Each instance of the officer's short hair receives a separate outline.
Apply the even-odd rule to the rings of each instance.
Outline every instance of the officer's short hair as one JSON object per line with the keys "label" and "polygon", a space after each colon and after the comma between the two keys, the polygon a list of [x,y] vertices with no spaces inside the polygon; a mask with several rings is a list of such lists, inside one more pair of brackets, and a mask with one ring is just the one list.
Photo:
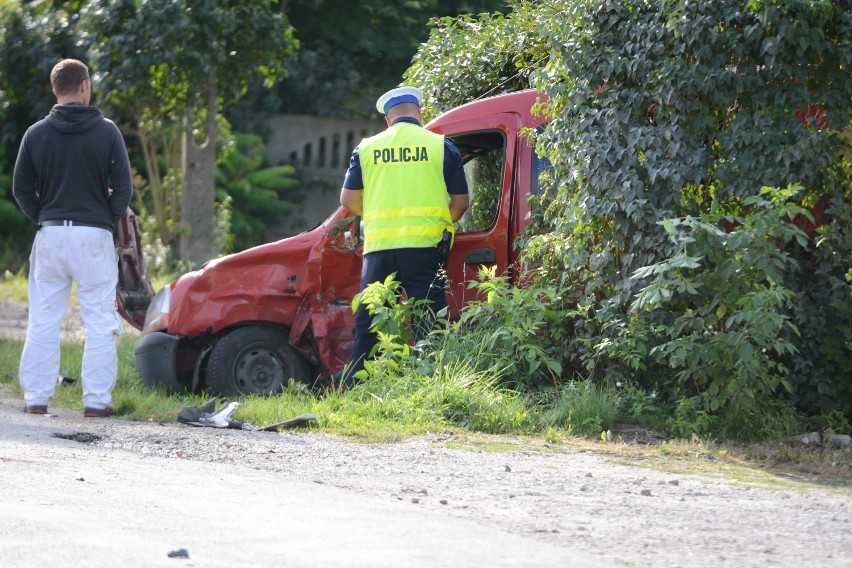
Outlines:
{"label": "officer's short hair", "polygon": [[85,64],[78,60],[72,59],[64,59],[54,66],[50,76],[53,93],[57,96],[72,94],[77,92],[82,81],[89,79],[89,73],[88,68]]}
{"label": "officer's short hair", "polygon": [[396,104],[387,110],[386,117],[392,120],[401,116],[415,116],[420,111],[420,107],[417,104],[409,102]]}

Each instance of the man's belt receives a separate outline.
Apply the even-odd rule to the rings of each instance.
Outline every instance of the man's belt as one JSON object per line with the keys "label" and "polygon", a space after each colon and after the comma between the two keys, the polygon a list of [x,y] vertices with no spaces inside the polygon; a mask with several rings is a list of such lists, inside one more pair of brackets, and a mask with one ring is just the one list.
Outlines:
{"label": "man's belt", "polygon": [[113,226],[102,223],[88,222],[68,220],[45,220],[39,222],[39,226],[77,226],[103,229],[112,232],[113,230]]}

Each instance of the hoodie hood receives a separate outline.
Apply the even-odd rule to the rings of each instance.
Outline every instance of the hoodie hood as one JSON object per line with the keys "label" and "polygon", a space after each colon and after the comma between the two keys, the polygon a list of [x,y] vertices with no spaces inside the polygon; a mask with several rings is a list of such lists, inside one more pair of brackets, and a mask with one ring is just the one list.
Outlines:
{"label": "hoodie hood", "polygon": [[75,105],[55,105],[45,119],[51,126],[60,132],[65,133],[79,133],[88,131],[103,120],[103,116],[101,112],[97,107],[74,104]]}

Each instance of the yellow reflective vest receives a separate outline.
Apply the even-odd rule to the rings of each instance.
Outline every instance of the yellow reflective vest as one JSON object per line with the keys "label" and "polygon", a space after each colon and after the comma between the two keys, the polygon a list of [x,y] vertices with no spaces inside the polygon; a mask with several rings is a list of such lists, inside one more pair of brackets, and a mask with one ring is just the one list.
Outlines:
{"label": "yellow reflective vest", "polygon": [[439,242],[444,229],[454,232],[449,210],[447,188],[443,177],[444,137],[411,123],[398,122],[383,132],[364,140],[358,147],[364,187],[363,196],[364,252],[400,248],[420,248],[434,246]]}

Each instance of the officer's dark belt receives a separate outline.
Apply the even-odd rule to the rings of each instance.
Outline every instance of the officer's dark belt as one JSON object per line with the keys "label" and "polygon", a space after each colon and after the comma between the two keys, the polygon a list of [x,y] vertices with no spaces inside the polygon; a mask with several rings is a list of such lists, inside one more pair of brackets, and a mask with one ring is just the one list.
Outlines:
{"label": "officer's dark belt", "polygon": [[75,226],[95,228],[105,229],[111,232],[113,231],[113,226],[101,223],[100,223],[66,220],[45,220],[39,222],[39,226]]}

